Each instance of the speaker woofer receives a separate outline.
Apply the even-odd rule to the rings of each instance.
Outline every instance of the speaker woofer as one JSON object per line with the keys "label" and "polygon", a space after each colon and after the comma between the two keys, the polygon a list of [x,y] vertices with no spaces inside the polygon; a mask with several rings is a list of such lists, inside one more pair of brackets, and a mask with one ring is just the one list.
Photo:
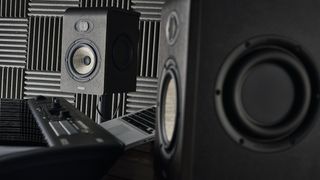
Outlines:
{"label": "speaker woofer", "polygon": [[310,62],[309,58],[298,45],[282,38],[265,37],[250,40],[243,44],[231,53],[222,68],[218,78],[216,89],[216,103],[219,117],[228,134],[235,140],[241,144],[251,149],[261,151],[276,151],[285,149],[291,147],[299,138],[298,136],[307,122],[306,118],[310,109],[312,98],[312,81],[306,67],[305,63]]}
{"label": "speaker woofer", "polygon": [[176,139],[179,123],[179,112],[180,104],[179,106],[180,101],[179,94],[179,82],[177,70],[173,59],[169,59],[165,65],[162,74],[160,81],[159,106],[158,107],[158,128],[160,143],[162,147],[162,153],[169,159],[173,152],[175,147]]}
{"label": "speaker woofer", "polygon": [[71,58],[72,63],[71,63],[73,70],[77,73],[81,75],[87,75],[94,70],[96,62],[96,57],[95,53],[91,47],[87,45],[81,45],[76,49]]}
{"label": "speaker woofer", "polygon": [[93,78],[98,71],[99,61],[100,63],[99,53],[95,45],[91,42],[87,40],[78,40],[70,46],[69,50],[67,51],[66,62],[67,66],[66,67],[69,74],[72,78],[78,81],[88,81]]}
{"label": "speaker woofer", "polygon": [[163,126],[162,124],[164,138],[167,144],[170,144],[173,138],[174,131],[176,123],[177,111],[177,89],[176,82],[174,78],[173,74],[169,73],[171,75],[167,75],[163,86],[163,94],[161,106],[162,106],[162,118]]}

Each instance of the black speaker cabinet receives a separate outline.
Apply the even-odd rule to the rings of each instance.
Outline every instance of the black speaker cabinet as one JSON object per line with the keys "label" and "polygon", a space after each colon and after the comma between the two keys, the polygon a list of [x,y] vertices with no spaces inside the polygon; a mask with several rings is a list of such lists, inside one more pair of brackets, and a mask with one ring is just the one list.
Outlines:
{"label": "black speaker cabinet", "polygon": [[75,8],[66,10],[63,19],[62,52],[61,75],[61,90],[67,92],[97,94],[100,95],[109,93],[120,92],[134,91],[136,84],[137,60],[137,51],[139,35],[139,14],[135,12],[122,10],[114,8],[91,8],[87,9]]}
{"label": "black speaker cabinet", "polygon": [[214,179],[227,180],[244,179],[249,180],[320,179],[320,125],[319,90],[320,56],[320,2],[312,0],[281,0],[263,1],[245,0],[191,1],[176,0],[166,2],[162,17],[160,53],[161,80],[159,84],[158,131],[156,141],[156,155],[155,162],[158,178],[166,180],[210,180]]}
{"label": "black speaker cabinet", "polygon": [[186,88],[188,77],[188,57],[189,15],[190,6],[188,1],[167,1],[163,9],[162,14],[160,33],[159,58],[159,73],[158,94],[157,123],[155,147],[155,167],[157,176],[161,179],[177,179],[181,176],[182,162],[182,153],[188,150],[184,146],[184,141],[187,140],[184,136],[185,130],[189,131],[185,122],[188,115],[186,110],[188,101],[190,97],[186,98],[188,92]]}

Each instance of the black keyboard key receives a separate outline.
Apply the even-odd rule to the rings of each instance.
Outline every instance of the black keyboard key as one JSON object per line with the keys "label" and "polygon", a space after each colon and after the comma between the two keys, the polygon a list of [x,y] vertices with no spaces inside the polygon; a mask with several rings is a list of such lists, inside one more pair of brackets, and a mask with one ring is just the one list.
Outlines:
{"label": "black keyboard key", "polygon": [[73,124],[72,126],[69,121],[63,120],[65,121],[59,121],[59,122],[61,125],[69,135],[77,134],[78,132],[75,128],[74,126],[73,128]]}
{"label": "black keyboard key", "polygon": [[156,107],[152,107],[152,108],[147,109],[147,111],[151,112],[155,114],[156,112]]}
{"label": "black keyboard key", "polygon": [[151,134],[153,131],[150,130],[150,128],[142,124],[131,118],[127,116],[128,117],[123,117],[122,119],[136,127],[149,134]]}
{"label": "black keyboard key", "polygon": [[68,134],[64,129],[59,122],[55,121],[56,122],[49,122],[49,124],[50,126],[57,136],[67,135]]}
{"label": "black keyboard key", "polygon": [[154,127],[155,123],[155,117],[153,117],[147,116],[147,115],[140,112],[141,113],[137,113],[136,116],[138,116],[149,123],[150,124]]}
{"label": "black keyboard key", "polygon": [[[151,117],[155,117],[156,116],[156,112],[151,110],[152,109],[146,109],[148,110],[143,111],[143,113],[149,115]],[[153,109],[155,108],[151,108]]]}
{"label": "black keyboard key", "polygon": [[154,128],[155,127],[153,123],[151,123],[143,117],[138,114],[133,114],[128,117],[130,117],[143,124],[149,127]]}

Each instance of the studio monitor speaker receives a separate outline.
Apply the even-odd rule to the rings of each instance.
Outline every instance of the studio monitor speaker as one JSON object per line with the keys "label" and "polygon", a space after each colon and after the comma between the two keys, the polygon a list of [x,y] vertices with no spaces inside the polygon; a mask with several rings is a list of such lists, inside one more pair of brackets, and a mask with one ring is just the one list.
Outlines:
{"label": "studio monitor speaker", "polygon": [[199,179],[204,180],[218,179],[222,180],[245,179],[249,180],[316,179],[320,179],[320,126],[319,91],[320,55],[320,3],[312,0],[301,1],[297,0],[256,1],[250,0],[186,1],[174,0],[167,2],[163,12],[159,58],[161,70],[159,76],[161,80],[159,84],[158,111],[155,165],[158,179],[177,180]]}
{"label": "studio monitor speaker", "polygon": [[113,8],[92,8],[86,9],[76,8],[72,8],[67,10],[63,18],[62,54],[61,73],[61,87],[62,91],[78,93],[85,93],[102,95],[108,93],[134,91],[136,84],[137,60],[137,51],[139,35],[139,13]]}
{"label": "studio monitor speaker", "polygon": [[188,79],[187,75],[188,71],[188,53],[189,13],[190,6],[188,1],[167,1],[165,7],[163,8],[161,21],[159,53],[159,73],[158,94],[157,123],[155,149],[155,163],[156,173],[160,179],[176,179],[180,177],[183,163],[182,154],[184,151],[183,141],[185,141],[184,135],[186,127],[185,120],[188,115],[186,111],[188,100],[186,97],[188,92],[186,88]]}

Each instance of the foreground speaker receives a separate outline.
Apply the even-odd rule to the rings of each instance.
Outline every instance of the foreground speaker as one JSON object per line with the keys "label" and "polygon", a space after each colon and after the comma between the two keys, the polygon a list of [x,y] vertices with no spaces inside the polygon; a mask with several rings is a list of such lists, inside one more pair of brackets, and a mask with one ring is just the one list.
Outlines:
{"label": "foreground speaker", "polygon": [[188,79],[187,74],[188,66],[188,52],[189,12],[190,6],[188,1],[167,1],[162,13],[160,34],[159,57],[159,71],[158,78],[159,76],[158,90],[157,123],[155,146],[155,167],[158,180],[159,179],[177,179],[181,177],[183,163],[182,154],[190,149],[185,149],[183,141],[187,140],[184,136],[185,130],[188,130],[186,120],[188,113],[187,107],[186,105],[188,100],[186,97],[188,92],[186,88]]}
{"label": "foreground speaker", "polygon": [[75,8],[67,10],[63,18],[62,58],[61,69],[61,90],[67,92],[96,94],[100,95],[109,93],[134,91],[136,84],[137,60],[137,50],[139,35],[139,14],[137,13],[114,8],[95,8],[87,9]]}
{"label": "foreground speaker", "polygon": [[320,34],[320,3],[311,0],[301,1],[296,0],[256,1],[248,0],[234,1],[230,0],[212,1],[187,1],[177,0],[167,2],[163,13],[160,52],[161,82],[159,83],[158,132],[156,140],[156,150],[155,165],[158,178],[171,180],[208,179],[266,179],[320,179],[320,143],[319,104]]}

